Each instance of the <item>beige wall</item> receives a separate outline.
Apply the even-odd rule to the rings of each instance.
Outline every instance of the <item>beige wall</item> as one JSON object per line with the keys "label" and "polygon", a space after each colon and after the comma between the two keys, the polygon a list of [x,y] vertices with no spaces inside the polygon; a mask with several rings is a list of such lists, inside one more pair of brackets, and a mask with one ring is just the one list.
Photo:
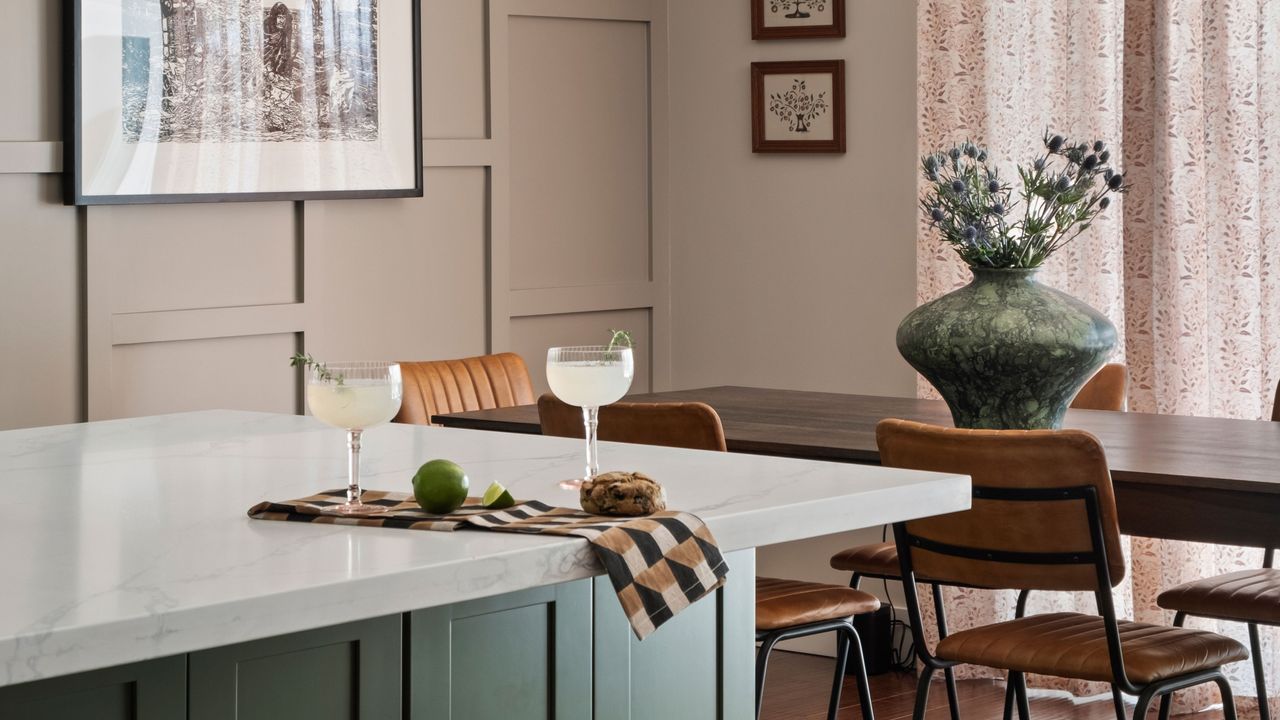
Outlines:
{"label": "beige wall", "polygon": [[[732,0],[671,2],[671,183],[674,386],[736,384],[883,394],[911,394],[914,375],[898,356],[893,342],[897,323],[914,304],[915,4],[902,0],[848,0],[846,39],[751,41],[749,3]],[[749,67],[752,61],[844,59],[847,78],[847,155],[751,154]]]}
{"label": "beige wall", "polygon": [[[669,327],[665,190],[666,0],[423,0],[425,188],[423,199],[71,208],[60,205],[60,1],[9,0],[0,40],[0,88],[9,100],[0,122],[0,429],[215,407],[291,412],[300,409],[296,375],[285,361],[298,348],[325,358],[430,359],[514,348],[527,354],[540,386],[542,355],[548,345],[602,341],[609,326],[626,325],[645,341],[637,389],[669,381]],[[592,111],[604,101],[610,113]]]}
{"label": "beige wall", "polygon": [[[749,3],[744,0],[702,0],[670,3],[670,88],[673,351],[673,385],[679,387],[732,384],[906,396],[914,392],[914,374],[896,353],[894,336],[898,322],[914,305],[915,169],[915,3],[904,0],[846,0],[846,39],[751,41]],[[846,67],[847,155],[821,156],[751,154],[749,66],[752,61],[843,59]],[[832,551],[860,542],[880,540],[879,529],[763,549],[757,562],[760,573],[847,583],[847,575],[831,571],[826,563]],[[830,642],[817,638],[799,643],[806,650],[827,651]]]}

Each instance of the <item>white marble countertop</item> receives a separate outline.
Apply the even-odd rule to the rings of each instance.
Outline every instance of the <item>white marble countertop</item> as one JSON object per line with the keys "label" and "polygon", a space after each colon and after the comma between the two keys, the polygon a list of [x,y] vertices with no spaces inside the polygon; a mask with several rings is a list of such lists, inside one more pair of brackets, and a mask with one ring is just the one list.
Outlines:
{"label": "white marble countertop", "polygon": [[[249,520],[245,510],[261,500],[285,500],[345,485],[345,434],[308,417],[225,411],[205,412],[0,432],[0,543],[5,557],[0,595],[0,686],[587,577],[601,573],[584,540],[465,531],[446,533]],[[702,516],[726,552],[968,508],[968,477],[756,456],[601,443],[603,469],[642,470],[666,484],[670,506]],[[366,432],[363,447],[365,488],[410,491],[410,478],[422,461],[443,456],[464,465],[478,494],[494,479],[508,486],[516,497],[576,507],[576,495],[556,488],[554,482],[581,472],[581,442],[559,438],[390,424]]]}

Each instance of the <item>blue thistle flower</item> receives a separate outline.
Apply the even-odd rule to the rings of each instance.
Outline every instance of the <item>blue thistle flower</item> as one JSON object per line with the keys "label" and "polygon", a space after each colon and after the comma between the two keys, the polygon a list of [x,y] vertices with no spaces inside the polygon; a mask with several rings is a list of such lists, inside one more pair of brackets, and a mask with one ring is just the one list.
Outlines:
{"label": "blue thistle flower", "polygon": [[1108,188],[1114,191],[1122,189],[1123,183],[1123,175],[1117,173],[1107,180]]}
{"label": "blue thistle flower", "polygon": [[948,153],[949,157],[953,160],[957,160],[960,156],[961,152],[958,147],[952,147]]}
{"label": "blue thistle flower", "polygon": [[1110,198],[1106,197],[1102,197],[1099,202],[1099,209],[1104,210],[1108,208],[1111,202]]}
{"label": "blue thistle flower", "polygon": [[986,151],[980,151],[978,154],[977,158],[976,158],[978,162],[985,162],[988,156]]}
{"label": "blue thistle flower", "polygon": [[988,182],[987,188],[990,193],[997,193],[1000,189],[999,182],[993,179]]}
{"label": "blue thistle flower", "polygon": [[1110,159],[1110,152],[1107,150],[1103,150],[1098,155],[1100,162],[1105,163]]}
{"label": "blue thistle flower", "polygon": [[1063,174],[1057,181],[1054,186],[1055,190],[1060,193],[1065,192],[1071,187],[1071,181],[1069,177]]}
{"label": "blue thistle flower", "polygon": [[1094,154],[1089,154],[1082,162],[1082,167],[1087,171],[1091,171],[1096,168],[1099,162],[1099,157]]}
{"label": "blue thistle flower", "polygon": [[965,184],[961,179],[956,179],[952,181],[951,186],[952,191],[956,193],[963,193],[965,190]]}
{"label": "blue thistle flower", "polygon": [[1050,151],[1055,153],[1061,150],[1065,142],[1065,138],[1060,135],[1055,135],[1047,142],[1047,147]]}
{"label": "blue thistle flower", "polygon": [[934,207],[931,211],[930,215],[933,221],[940,223],[945,221],[946,216],[942,209],[938,207]]}
{"label": "blue thistle flower", "polygon": [[1094,152],[1099,153],[1104,152],[1105,146],[1103,142],[1099,140],[1094,142],[1093,148]]}
{"label": "blue thistle flower", "polygon": [[972,225],[967,225],[963,231],[963,236],[966,240],[971,242],[977,238],[978,232],[977,228]]}
{"label": "blue thistle flower", "polygon": [[1006,209],[1002,203],[997,202],[991,206],[991,213],[997,215],[1004,216]]}

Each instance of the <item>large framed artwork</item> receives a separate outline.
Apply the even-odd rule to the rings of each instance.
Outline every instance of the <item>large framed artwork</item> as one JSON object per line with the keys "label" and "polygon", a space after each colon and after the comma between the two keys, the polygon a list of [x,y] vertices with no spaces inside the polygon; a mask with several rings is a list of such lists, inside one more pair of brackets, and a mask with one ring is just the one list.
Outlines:
{"label": "large framed artwork", "polygon": [[845,123],[844,60],[817,61],[756,62],[751,64],[752,150],[756,153],[845,153]]}
{"label": "large framed artwork", "polygon": [[392,197],[422,196],[420,0],[67,0],[68,51],[65,156],[68,204],[102,204]]}
{"label": "large framed artwork", "polygon": [[845,38],[845,0],[749,0],[751,4],[752,22],[752,40],[819,38]]}

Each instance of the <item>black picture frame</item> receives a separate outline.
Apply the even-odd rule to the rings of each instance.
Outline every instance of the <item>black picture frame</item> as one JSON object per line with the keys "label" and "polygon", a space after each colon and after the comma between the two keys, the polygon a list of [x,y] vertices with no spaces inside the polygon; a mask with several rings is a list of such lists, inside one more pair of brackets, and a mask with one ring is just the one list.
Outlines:
{"label": "black picture frame", "polygon": [[[797,0],[751,0],[752,40],[835,38],[846,37],[845,0],[798,0],[801,4],[808,2],[825,2],[831,6],[831,23],[820,25],[768,26],[766,20],[772,9],[765,6],[775,4],[782,6],[796,4]],[[797,5],[797,12],[801,11]]]}
{"label": "black picture frame", "polygon": [[[83,4],[88,0],[63,0],[64,21],[63,26],[63,175],[65,204],[77,206],[286,201],[393,198],[418,198],[424,195],[423,148],[421,0],[381,0],[381,2],[408,2],[411,21],[409,44],[412,54],[409,71],[412,79],[413,185],[404,187],[351,190],[281,190],[223,193],[85,194],[83,161],[84,143],[83,71],[84,51],[82,44],[84,25]],[[385,60],[379,56],[378,64]]]}

